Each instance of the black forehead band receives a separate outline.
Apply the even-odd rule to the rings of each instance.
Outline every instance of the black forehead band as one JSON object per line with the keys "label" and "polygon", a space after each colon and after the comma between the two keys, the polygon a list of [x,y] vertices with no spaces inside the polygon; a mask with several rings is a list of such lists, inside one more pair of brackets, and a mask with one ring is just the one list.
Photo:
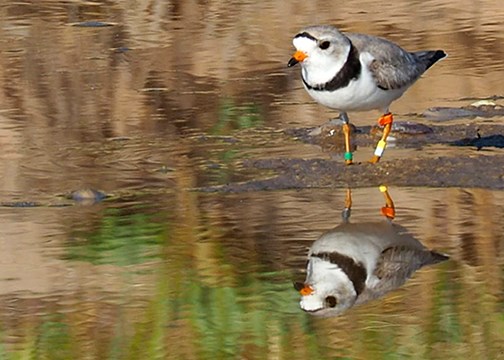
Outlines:
{"label": "black forehead band", "polygon": [[312,40],[316,42],[318,41],[317,38],[316,38],[310,34],[306,32],[301,32],[303,33],[298,33],[294,38],[304,37]]}

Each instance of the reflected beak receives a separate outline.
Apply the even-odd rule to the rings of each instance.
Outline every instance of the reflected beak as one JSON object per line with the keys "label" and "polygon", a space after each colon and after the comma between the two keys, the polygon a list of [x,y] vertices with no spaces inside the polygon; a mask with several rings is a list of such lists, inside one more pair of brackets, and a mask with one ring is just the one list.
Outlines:
{"label": "reflected beak", "polygon": [[292,57],[289,61],[287,65],[289,67],[291,67],[302,61],[307,57],[306,53],[303,52],[298,50],[298,51],[295,52]]}
{"label": "reflected beak", "polygon": [[294,288],[303,296],[306,296],[311,294],[315,291],[310,286],[299,282],[295,282],[294,284]]}

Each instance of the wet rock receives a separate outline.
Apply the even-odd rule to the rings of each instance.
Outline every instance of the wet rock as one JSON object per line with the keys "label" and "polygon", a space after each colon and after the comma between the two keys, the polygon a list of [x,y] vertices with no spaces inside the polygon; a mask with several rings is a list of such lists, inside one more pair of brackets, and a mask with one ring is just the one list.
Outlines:
{"label": "wet rock", "polygon": [[42,206],[42,204],[37,202],[29,201],[16,201],[12,202],[3,202],[2,201],[1,206],[6,207],[23,208],[27,208],[38,207]]}
{"label": "wet rock", "polygon": [[[316,143],[322,146],[329,144],[334,145],[335,141],[344,145],[344,141],[342,123],[337,121],[330,121],[318,127],[310,128],[305,128],[289,129],[285,130],[285,133],[295,137],[306,143]],[[361,130],[350,123],[351,132],[352,134],[361,133]]]}
{"label": "wet rock", "polygon": [[72,23],[71,26],[80,27],[90,27],[94,28],[109,27],[114,26],[117,24],[115,23],[110,22],[92,21],[83,21],[85,22]]}
{"label": "wet rock", "polygon": [[[310,136],[314,136],[329,137],[334,136],[343,135],[343,123],[339,121],[337,122],[335,121],[331,121],[318,127],[312,129],[309,133]],[[350,128],[352,133],[358,132],[358,129],[350,122]]]}
{"label": "wet rock", "polygon": [[132,140],[131,139],[131,137],[125,136],[118,136],[114,137],[111,137],[106,140],[111,141],[115,141],[119,142]]}
{"label": "wet rock", "polygon": [[124,47],[120,47],[114,48],[112,50],[117,53],[125,53],[131,50],[131,48],[123,46]]}
{"label": "wet rock", "polygon": [[433,129],[430,127],[424,124],[407,121],[397,121],[392,124],[392,131],[400,133],[409,135],[428,134],[433,133]]}
{"label": "wet rock", "polygon": [[208,192],[234,192],[265,191],[285,189],[319,188],[336,187],[363,187],[374,186],[378,183],[385,183],[396,186],[466,187],[504,189],[503,175],[504,161],[504,156],[481,156],[467,157],[437,156],[435,157],[419,157],[415,159],[401,159],[375,164],[364,163],[346,167],[343,162],[321,159],[266,159],[245,161],[242,166],[262,170],[274,171],[279,175],[271,177],[270,172],[267,178],[237,183],[230,183],[222,185],[201,187],[193,190]]}
{"label": "wet rock", "polygon": [[[432,128],[424,124],[410,121],[394,121],[392,124],[392,132],[395,134],[413,135],[430,134],[434,132]],[[372,132],[374,133],[382,130],[382,128],[377,125],[373,127]]]}
{"label": "wet rock", "polygon": [[496,106],[496,103],[492,101],[487,99],[482,99],[484,100],[479,100],[475,102],[470,104],[470,105],[474,107],[487,106]]}
{"label": "wet rock", "polygon": [[480,117],[487,118],[497,116],[504,116],[504,107],[487,101],[480,101],[471,105],[458,108],[444,107],[435,107],[427,109],[422,115],[422,116],[431,120],[440,121],[444,121],[462,118],[469,118]]}
{"label": "wet rock", "polygon": [[221,141],[224,143],[233,144],[238,143],[241,141],[236,138],[231,136],[209,135],[198,135],[196,139],[201,142],[216,141]]}
{"label": "wet rock", "polygon": [[156,171],[162,174],[166,174],[171,173],[175,171],[175,168],[164,165],[163,165]]}
{"label": "wet rock", "polygon": [[89,189],[82,189],[73,191],[67,195],[67,199],[68,198],[77,202],[86,203],[94,203],[99,202],[103,200],[107,197],[107,194],[101,191],[93,189],[87,188]]}

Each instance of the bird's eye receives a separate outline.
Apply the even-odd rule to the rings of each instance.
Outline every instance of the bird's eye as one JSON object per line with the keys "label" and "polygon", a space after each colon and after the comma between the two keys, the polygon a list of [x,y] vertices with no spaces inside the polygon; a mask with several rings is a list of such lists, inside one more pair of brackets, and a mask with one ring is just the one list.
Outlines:
{"label": "bird's eye", "polygon": [[330,42],[328,41],[324,41],[320,43],[319,46],[320,49],[324,50],[328,48],[329,48],[330,44]]}
{"label": "bird's eye", "polygon": [[337,303],[337,299],[333,296],[329,296],[325,298],[325,302],[328,307],[333,308],[335,307]]}

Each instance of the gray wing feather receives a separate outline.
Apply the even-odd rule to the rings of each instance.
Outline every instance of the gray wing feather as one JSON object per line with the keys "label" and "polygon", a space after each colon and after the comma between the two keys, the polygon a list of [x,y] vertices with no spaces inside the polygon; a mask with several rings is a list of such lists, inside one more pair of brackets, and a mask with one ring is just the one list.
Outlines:
{"label": "gray wing feather", "polygon": [[379,87],[385,90],[394,89],[399,89],[410,85],[419,78],[422,73],[428,68],[427,64],[422,61],[413,53],[408,52],[397,45],[385,39],[362,34],[346,34],[360,53],[367,52],[371,54],[374,59],[369,66],[369,68],[375,79]]}

